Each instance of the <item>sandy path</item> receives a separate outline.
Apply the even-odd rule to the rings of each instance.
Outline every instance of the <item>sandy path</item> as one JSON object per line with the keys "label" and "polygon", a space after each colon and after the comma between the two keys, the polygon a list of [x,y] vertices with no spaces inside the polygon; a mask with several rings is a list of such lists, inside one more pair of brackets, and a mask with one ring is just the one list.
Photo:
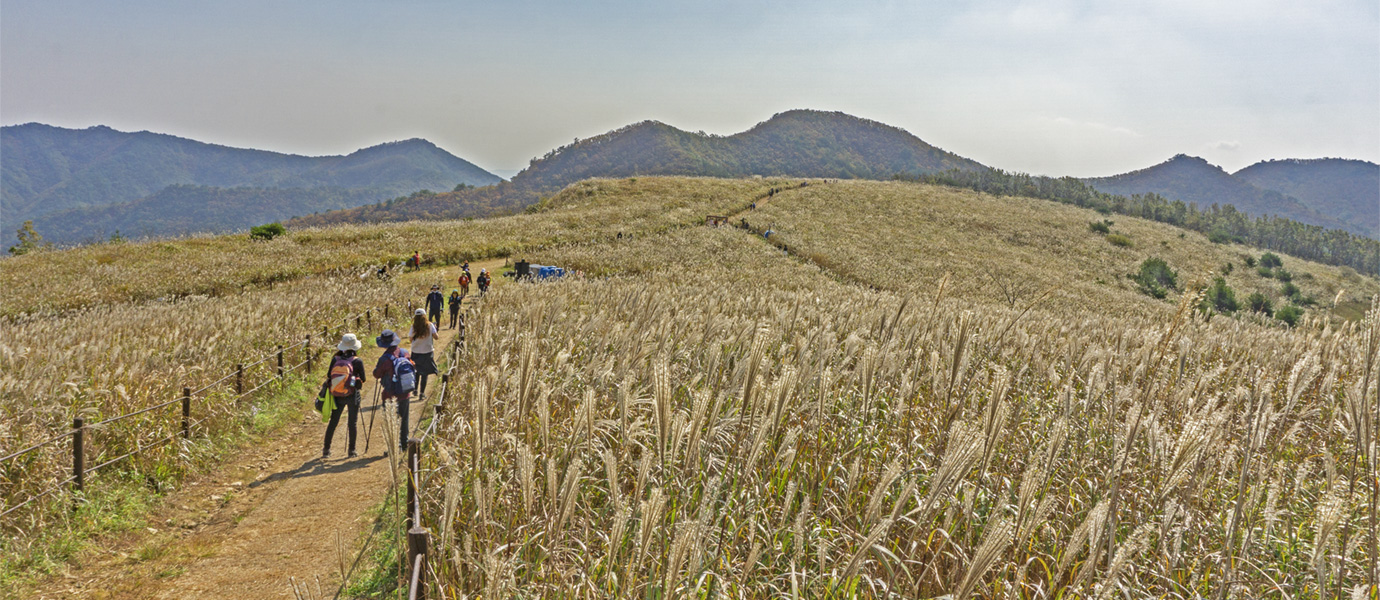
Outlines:
{"label": "sandy path", "polygon": [[[393,479],[386,451],[384,408],[375,413],[371,439],[367,438],[374,382],[369,382],[359,419],[358,458],[347,458],[346,415],[342,415],[329,460],[320,458],[325,426],[319,414],[308,411],[300,421],[201,478],[186,483],[154,510],[145,529],[97,543],[97,547],[33,593],[36,598],[166,599],[293,598],[289,578],[304,581],[332,596],[341,581],[341,560],[352,561],[372,523],[372,509],[382,501]],[[457,266],[404,275],[399,282],[405,285],[439,283],[453,287]],[[415,394],[409,410],[413,423],[432,414],[431,400],[417,401]],[[369,335],[365,341],[364,360],[370,371],[380,353]],[[488,267],[498,286],[497,271],[504,259],[471,264],[472,274]],[[441,329],[437,346],[438,359],[450,344],[456,331]],[[427,385],[430,395],[440,388],[438,375]],[[477,288],[466,301],[468,311]],[[447,315],[437,327],[449,324]]]}

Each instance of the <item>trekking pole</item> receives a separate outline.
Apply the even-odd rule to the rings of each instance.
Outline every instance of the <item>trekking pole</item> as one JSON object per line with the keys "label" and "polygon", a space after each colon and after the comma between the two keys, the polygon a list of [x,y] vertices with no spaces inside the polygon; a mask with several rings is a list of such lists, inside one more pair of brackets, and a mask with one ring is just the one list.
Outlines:
{"label": "trekking pole", "polygon": [[366,446],[364,451],[367,456],[370,441],[372,436],[372,429],[374,422],[374,420],[379,410],[381,410],[379,399],[381,395],[381,386],[376,382],[374,398],[374,409],[371,411],[369,425],[366,434]]}

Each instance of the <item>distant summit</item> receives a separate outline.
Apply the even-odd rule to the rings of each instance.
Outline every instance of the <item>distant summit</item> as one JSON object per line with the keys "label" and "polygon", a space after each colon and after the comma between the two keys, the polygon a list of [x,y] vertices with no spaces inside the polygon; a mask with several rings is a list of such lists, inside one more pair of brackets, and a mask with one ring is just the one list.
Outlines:
{"label": "distant summit", "polygon": [[622,178],[643,175],[709,176],[713,177],[776,176],[867,179],[889,179],[896,175],[915,175],[955,169],[978,170],[985,166],[935,147],[902,129],[838,112],[794,110],[780,113],[746,131],[728,136],[687,132],[657,121],[644,121],[554,149],[511,178],[510,182],[487,188],[408,199],[386,205],[367,206],[300,219],[297,223],[314,224],[360,221],[394,221],[421,218],[455,218],[484,215],[521,209],[579,180],[594,177]]}
{"label": "distant summit", "polygon": [[1109,177],[1086,179],[1088,183],[1098,190],[1106,193],[1127,195],[1154,193],[1169,199],[1193,203],[1204,209],[1213,205],[1233,205],[1237,210],[1252,216],[1274,215],[1305,223],[1331,228],[1349,229],[1341,220],[1313,209],[1294,198],[1274,190],[1260,188],[1245,180],[1234,176],[1201,158],[1179,154],[1163,163],[1144,169]]}
{"label": "distant summit", "polygon": [[458,184],[491,185],[501,179],[419,138],[382,144],[341,156],[311,157],[223,146],[147,131],[127,133],[106,126],[72,129],[32,123],[0,128],[0,225],[8,236],[25,220],[35,220],[38,231],[51,241],[70,243],[105,238],[118,229],[123,235],[158,235],[239,229],[295,215],[355,206],[428,189],[447,192]]}
{"label": "distant summit", "polygon": [[1336,158],[1294,159],[1263,161],[1236,172],[1234,176],[1263,189],[1271,190],[1293,197],[1317,212],[1335,217],[1344,223],[1352,231],[1380,239],[1380,165],[1366,161]]}

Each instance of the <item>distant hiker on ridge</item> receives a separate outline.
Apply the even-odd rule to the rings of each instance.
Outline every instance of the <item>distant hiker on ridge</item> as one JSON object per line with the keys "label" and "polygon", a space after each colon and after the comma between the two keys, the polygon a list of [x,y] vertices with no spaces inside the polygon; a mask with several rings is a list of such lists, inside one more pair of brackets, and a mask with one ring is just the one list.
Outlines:
{"label": "distant hiker on ridge", "polygon": [[328,458],[331,453],[332,440],[343,410],[348,409],[348,458],[357,457],[356,448],[357,428],[360,405],[360,391],[366,380],[363,361],[356,355],[363,345],[354,333],[345,333],[337,346],[337,352],[333,355],[326,379],[318,395],[317,408],[328,421],[323,444],[322,459]]}

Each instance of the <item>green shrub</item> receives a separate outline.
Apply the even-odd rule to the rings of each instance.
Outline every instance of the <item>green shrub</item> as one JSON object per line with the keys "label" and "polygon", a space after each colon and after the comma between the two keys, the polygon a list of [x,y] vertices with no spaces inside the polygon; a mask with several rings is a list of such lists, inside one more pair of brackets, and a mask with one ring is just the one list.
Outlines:
{"label": "green shrub", "polygon": [[1294,306],[1285,306],[1275,312],[1275,318],[1285,323],[1290,326],[1294,326],[1303,313],[1302,309]]}
{"label": "green shrub", "polygon": [[1225,263],[1221,270],[1223,275],[1227,275],[1233,272],[1234,268],[1234,263],[1229,262]]}
{"label": "green shrub", "polygon": [[1159,299],[1166,297],[1168,289],[1177,289],[1177,273],[1162,259],[1153,257],[1145,260],[1141,265],[1138,272],[1130,278],[1136,282],[1142,292]]}
{"label": "green shrub", "polygon": [[1259,263],[1262,267],[1269,268],[1282,267],[1282,261],[1276,254],[1269,252],[1265,252],[1260,258]]}
{"label": "green shrub", "polygon": [[275,222],[250,228],[250,238],[256,240],[270,240],[286,233],[286,228],[279,223]]}
{"label": "green shrub", "polygon": [[1285,269],[1281,267],[1274,270],[1274,277],[1280,281],[1287,283],[1292,281],[1293,275]]}
{"label": "green shrub", "polygon": [[1229,314],[1235,312],[1238,308],[1237,301],[1233,290],[1228,286],[1223,278],[1217,277],[1208,289],[1204,301],[1204,307],[1212,309],[1224,314]]}
{"label": "green shrub", "polygon": [[1089,223],[1089,231],[1105,235],[1111,232],[1108,225],[1101,221],[1094,221]]}
{"label": "green shrub", "polygon": [[1246,266],[1251,268],[1255,267],[1257,263],[1256,259],[1252,256],[1247,255],[1243,259]]}
{"label": "green shrub", "polygon": [[1129,247],[1133,246],[1132,240],[1127,236],[1120,234],[1108,234],[1106,238],[1108,242],[1115,246],[1122,247]]}
{"label": "green shrub", "polygon": [[1233,239],[1231,235],[1224,230],[1218,229],[1214,229],[1208,234],[1209,241],[1216,244],[1223,244],[1230,243]]}
{"label": "green shrub", "polygon": [[1272,278],[1274,275],[1273,271],[1269,268],[1264,266],[1257,267],[1257,272],[1261,277],[1268,278]]}
{"label": "green shrub", "polygon": [[1295,285],[1291,283],[1286,283],[1281,286],[1280,291],[1283,296],[1287,298],[1291,298],[1299,294],[1299,288]]}
{"label": "green shrub", "polygon": [[1261,313],[1267,316],[1272,316],[1274,312],[1271,300],[1260,292],[1253,292],[1246,300],[1247,307],[1253,312]]}

